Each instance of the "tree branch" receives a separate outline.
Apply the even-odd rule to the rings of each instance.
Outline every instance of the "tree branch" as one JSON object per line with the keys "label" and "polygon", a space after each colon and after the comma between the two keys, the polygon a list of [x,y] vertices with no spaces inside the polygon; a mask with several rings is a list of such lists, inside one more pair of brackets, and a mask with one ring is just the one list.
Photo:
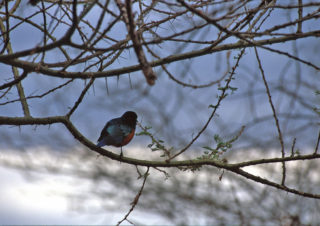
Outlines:
{"label": "tree branch", "polygon": [[203,160],[196,160],[172,161],[169,162],[165,161],[157,161],[143,160],[125,157],[118,155],[104,149],[98,147],[81,134],[66,116],[57,116],[53,117],[42,118],[22,117],[0,117],[0,125],[48,125],[56,123],[60,123],[64,124],[71,134],[81,143],[92,150],[108,158],[129,164],[138,166],[157,167],[198,167],[206,165],[215,167],[227,170],[256,182],[268,185],[287,192],[310,198],[320,199],[320,194],[305,193],[270,181],[241,170],[240,168],[244,167],[269,163],[278,163],[290,161],[318,159],[320,158],[320,154],[313,154],[309,155],[280,158],[262,159],[254,160],[246,162],[232,164],[217,160],[211,160],[207,159]]}
{"label": "tree branch", "polygon": [[[248,43],[241,41],[234,43],[211,47],[211,46],[199,50],[195,50],[185,53],[172,55],[150,62],[150,65],[153,67],[193,58],[217,52],[228,50],[258,46],[268,45],[295,40],[308,37],[320,37],[320,30],[309,32],[298,34],[294,34],[283,37],[279,37],[260,40],[252,41],[252,43]],[[107,71],[97,72],[62,72],[59,70],[53,70],[38,64],[16,59],[13,59],[19,57],[14,54],[10,54],[6,55],[0,55],[0,62],[10,65],[18,67],[26,70],[33,71],[49,76],[64,78],[85,79],[93,77],[97,78],[108,77],[112,77],[134,72],[141,70],[142,68],[140,64],[126,67],[122,67],[117,69],[112,69]],[[33,49],[27,51],[28,55],[33,53]],[[16,54],[20,55],[19,53]]]}
{"label": "tree branch", "polygon": [[134,49],[138,59],[141,66],[141,69],[149,85],[154,85],[156,78],[156,76],[145,55],[141,44],[141,38],[139,38],[139,34],[140,36],[141,34],[136,33],[133,12],[132,14],[131,0],[125,0],[125,6],[120,0],[115,1],[117,2],[118,7],[121,12],[127,28],[129,34],[133,44]]}

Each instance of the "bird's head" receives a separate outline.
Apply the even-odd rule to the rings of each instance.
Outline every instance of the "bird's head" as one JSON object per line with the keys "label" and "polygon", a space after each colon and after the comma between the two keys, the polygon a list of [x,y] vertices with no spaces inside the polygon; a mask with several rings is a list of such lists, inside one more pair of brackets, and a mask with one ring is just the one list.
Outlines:
{"label": "bird's head", "polygon": [[124,113],[121,117],[123,120],[129,124],[136,125],[137,119],[137,114],[135,112],[131,111],[128,111]]}

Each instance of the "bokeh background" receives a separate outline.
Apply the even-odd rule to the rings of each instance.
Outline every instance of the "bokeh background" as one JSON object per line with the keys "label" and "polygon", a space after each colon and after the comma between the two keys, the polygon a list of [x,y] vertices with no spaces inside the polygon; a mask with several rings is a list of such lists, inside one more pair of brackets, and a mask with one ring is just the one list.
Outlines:
{"label": "bokeh background", "polygon": [[[96,154],[82,145],[60,123],[47,126],[0,126],[0,175],[1,179],[0,224],[115,224],[126,214],[142,183],[139,173],[144,173],[146,169],[116,162]],[[212,111],[209,106],[216,104],[226,79],[236,62],[241,49],[226,49],[165,64],[166,70],[184,85],[173,80],[161,66],[153,67],[157,77],[154,87],[148,85],[141,71],[106,77],[97,78],[71,119],[80,132],[95,143],[105,123],[110,119],[121,115],[128,110],[137,111],[139,123],[151,127],[150,132],[175,153],[189,143],[207,121]],[[240,176],[211,167],[203,167],[193,172],[177,169],[151,169],[142,195],[137,206],[128,218],[135,224],[268,224],[273,225],[316,224],[319,220],[319,201],[285,193],[263,185],[248,181]],[[319,131],[320,81],[319,76],[320,46],[319,37],[309,36],[267,46],[301,59],[308,64],[279,53],[257,48],[283,135],[286,155],[290,155],[294,140],[296,153],[305,154],[314,152]],[[246,48],[230,86],[237,88],[223,100],[209,126],[200,137],[179,159],[195,158],[204,155],[204,146],[216,147],[214,136],[218,134],[225,141],[234,138],[245,125],[245,130],[222,157],[232,163],[255,159],[281,156],[277,130],[255,53],[253,48]],[[138,25],[151,26],[143,34],[145,43],[162,38],[160,43],[149,44],[145,51],[149,61],[157,60],[154,54],[162,58],[199,50],[209,46],[220,37],[219,30],[191,12],[169,19],[158,26],[151,25],[186,9],[175,1],[134,1],[133,8]],[[17,8],[10,16],[10,42],[13,53],[44,44],[43,23],[57,40],[66,32],[72,22],[72,4],[67,1],[41,1],[35,6],[19,1],[1,2],[2,25],[6,27],[6,8],[11,9],[17,4]],[[45,74],[32,72],[21,82],[32,117],[46,117],[66,114],[76,101],[89,80],[52,77]],[[271,35],[262,32],[279,25],[298,20],[299,1],[265,1],[267,11],[255,26],[259,35],[255,35],[255,40],[289,36],[296,33],[297,23],[277,30]],[[78,26],[82,33],[76,31],[72,38],[73,43],[83,44],[92,35],[101,15],[105,14],[96,36],[114,21],[119,12],[115,1],[78,1],[78,14],[89,9]],[[225,26],[234,25],[264,1],[185,1]],[[100,53],[97,57],[67,67],[67,72],[97,72],[101,66],[97,62],[104,57],[102,64],[111,63],[102,71],[107,71],[138,64],[134,51],[129,40],[126,47]],[[319,160],[287,163],[287,184],[302,191],[319,194]],[[130,144],[124,148],[124,155],[140,159],[162,159],[160,151],[152,152],[148,146],[151,142],[149,136],[136,136]],[[0,116],[24,116],[16,87],[7,90],[0,90]],[[61,70],[66,59],[61,50],[56,48],[47,52],[21,57],[20,60],[42,64],[53,70]],[[127,39],[127,28],[120,19],[93,47],[103,49]],[[303,20],[302,33],[319,31],[319,3],[315,1],[303,1],[303,16],[313,15],[312,19]],[[275,181],[281,181],[281,164],[273,164],[245,168],[250,172]],[[67,46],[62,46],[71,59],[91,56],[99,51]],[[12,66],[1,60],[1,85],[13,79]],[[229,37],[218,45],[226,45],[239,42],[237,38]],[[262,7],[251,21],[240,30],[246,31],[262,11]],[[144,14],[140,13],[151,5],[154,9]],[[119,154],[118,148],[106,147],[111,151]],[[1,49],[5,44],[4,34],[2,30]],[[205,85],[219,80],[216,84]],[[142,131],[138,126],[137,133]]]}

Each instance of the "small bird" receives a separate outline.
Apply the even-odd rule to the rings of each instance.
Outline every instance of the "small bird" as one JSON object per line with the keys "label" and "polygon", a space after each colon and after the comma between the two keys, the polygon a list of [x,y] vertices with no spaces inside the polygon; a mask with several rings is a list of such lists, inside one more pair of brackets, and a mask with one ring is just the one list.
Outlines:
{"label": "small bird", "polygon": [[101,134],[98,140],[98,142],[97,146],[100,147],[107,145],[109,145],[117,147],[121,147],[121,152],[120,156],[122,157],[122,146],[124,146],[129,143],[132,139],[134,135],[136,126],[137,119],[137,115],[135,112],[131,111],[126,111],[120,118],[116,118],[109,120],[101,132]]}

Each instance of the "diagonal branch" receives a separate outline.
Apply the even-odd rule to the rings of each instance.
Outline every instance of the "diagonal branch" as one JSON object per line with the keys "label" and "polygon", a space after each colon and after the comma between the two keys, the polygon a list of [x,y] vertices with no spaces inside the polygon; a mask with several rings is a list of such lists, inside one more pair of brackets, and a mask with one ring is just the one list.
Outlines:
{"label": "diagonal branch", "polygon": [[132,205],[130,209],[126,215],[125,214],[124,218],[117,223],[117,226],[121,224],[123,221],[127,220],[128,217],[138,203],[140,197],[144,188],[147,178],[149,175],[149,168],[148,166],[146,173],[143,175],[144,179],[141,187],[133,202],[130,204]]}
{"label": "diagonal branch", "polygon": [[[256,47],[254,47],[256,58],[258,62],[259,67],[261,74],[266,90],[268,98],[273,114],[273,115],[278,133],[278,136],[281,147],[281,151],[282,157],[283,159],[285,156],[284,144],[281,130],[278,118],[276,112],[275,108],[272,101],[271,92],[270,92],[268,84],[265,77],[264,71],[262,67],[261,61],[259,57],[258,52]],[[282,180],[281,184],[284,185],[286,176],[286,171],[285,162],[283,162],[282,165]]]}
{"label": "diagonal branch", "polygon": [[[16,83],[15,83],[18,93],[22,107],[23,112],[25,116],[29,117],[30,115],[29,107],[27,102],[25,98],[25,94],[24,89],[21,83],[21,80]],[[12,69],[15,81],[16,80],[20,80],[18,79],[22,77],[20,76],[19,78],[19,75],[18,68],[12,65]],[[8,41],[6,44],[6,49],[9,54],[12,54],[13,52],[12,46],[10,41]],[[5,28],[3,23],[0,19],[0,29],[2,33],[4,33],[6,32],[6,28]],[[9,40],[10,40],[8,32],[7,35],[7,40]],[[7,29],[9,29],[8,27]],[[25,71],[27,71],[26,69]]]}
{"label": "diagonal branch", "polygon": [[195,160],[173,161],[169,162],[165,161],[155,161],[136,159],[134,158],[122,157],[107,150],[98,147],[79,132],[69,119],[65,116],[59,116],[43,118],[21,117],[0,117],[0,125],[48,125],[56,123],[60,123],[64,125],[75,138],[85,146],[98,153],[108,158],[136,166],[159,167],[198,167],[206,165],[211,166],[230,171],[236,174],[247,178],[255,182],[261,183],[290,193],[309,198],[320,199],[320,194],[307,193],[294,189],[288,187],[254,175],[240,169],[243,167],[268,163],[277,163],[289,161],[320,159],[320,154],[314,154],[309,155],[288,157],[282,158],[260,159],[242,163],[232,164],[216,160],[211,160],[207,159],[203,160]]}
{"label": "diagonal branch", "polygon": [[20,76],[16,78],[12,81],[4,84],[0,86],[0,90],[10,87],[14,85],[15,85],[21,81],[25,78],[27,77],[28,73],[28,71],[24,70],[22,74]]}
{"label": "diagonal branch", "polygon": [[134,17],[132,11],[131,0],[126,0],[125,5],[120,1],[122,0],[117,0],[117,4],[119,9],[122,14],[129,34],[133,44],[134,49],[138,59],[141,66],[141,69],[149,85],[154,85],[156,78],[157,78],[155,74],[144,53],[139,35],[135,29]]}
{"label": "diagonal branch", "polygon": [[193,139],[182,149],[177,153],[168,159],[167,161],[169,161],[173,159],[181,154],[187,150],[200,136],[206,129],[211,121],[221,103],[221,102],[226,96],[227,95],[226,92],[229,87],[229,85],[231,82],[235,73],[235,70],[238,68],[240,60],[243,55],[245,51],[245,49],[242,49],[237,58],[237,60],[234,67],[233,67],[231,73],[230,71],[230,76],[226,79],[226,83],[225,88],[221,89],[222,90],[222,94],[219,97],[216,105],[213,106],[213,110],[206,123],[203,127]]}
{"label": "diagonal branch", "polygon": [[66,116],[69,118],[80,104],[82,101],[89,88],[90,88],[93,83],[95,79],[96,78],[91,78],[90,82],[88,83],[81,93],[78,99],[75,103],[73,107],[71,109],[67,114]]}
{"label": "diagonal branch", "polygon": [[315,156],[317,153],[319,148],[320,140],[320,130],[318,136],[315,149],[314,154]]}

